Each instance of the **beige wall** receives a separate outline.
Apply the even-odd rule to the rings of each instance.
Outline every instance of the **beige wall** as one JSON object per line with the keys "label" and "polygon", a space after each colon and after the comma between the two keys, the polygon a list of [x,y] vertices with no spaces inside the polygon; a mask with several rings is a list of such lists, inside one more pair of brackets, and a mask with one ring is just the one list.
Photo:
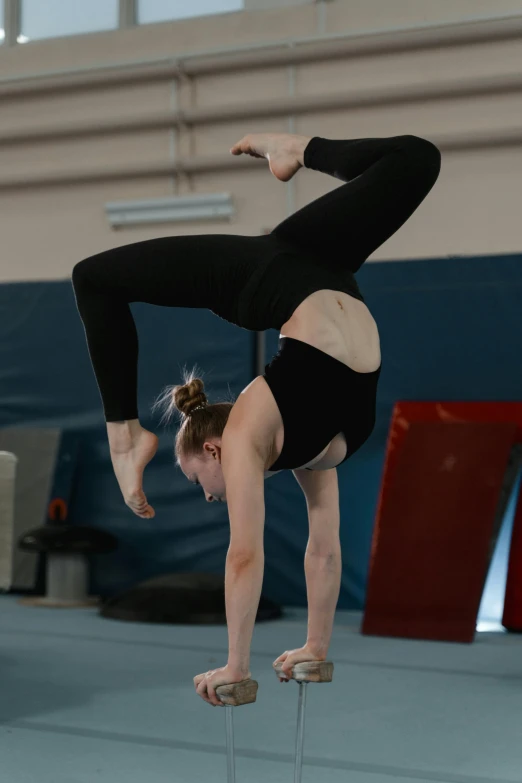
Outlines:
{"label": "beige wall", "polygon": [[[511,13],[522,15],[522,1],[436,0],[389,2],[385,0],[329,0],[309,4],[289,3],[279,7],[34,43],[0,50],[0,228],[1,234],[0,281],[65,278],[77,260],[106,248],[155,236],[203,233],[257,234],[339,183],[316,172],[302,171],[287,185],[272,178],[264,161],[256,168],[241,169],[240,160],[230,156],[230,167],[177,178],[167,174],[62,185],[15,186],[15,180],[32,180],[76,171],[153,165],[189,155],[197,159],[227,157],[230,145],[247,132],[269,130],[342,138],[413,133],[430,138],[443,147],[443,166],[439,183],[411,220],[372,257],[378,260],[446,255],[520,252],[522,248],[520,225],[522,143],[467,149],[465,139],[479,133],[496,136],[520,130],[522,117],[521,86],[449,97],[446,88],[459,81],[520,76],[522,35],[511,40],[444,46],[280,66],[237,70],[199,75],[180,85],[176,79],[59,92],[1,95],[2,87],[21,77],[145,61],[221,50],[252,50],[257,45],[311,38],[329,40],[363,31],[422,26]],[[390,102],[371,100],[357,106],[248,119],[214,120],[178,131],[166,129],[89,135],[35,142],[12,143],[12,137],[36,127],[102,122],[123,118],[148,117],[173,109],[202,109],[300,97],[312,99],[332,95],[371,95],[375,90],[430,86],[444,83],[443,97]],[[110,231],[104,212],[105,201],[161,197],[176,193],[230,191],[238,212],[231,221],[212,221]],[[457,138],[465,142],[444,148],[444,140]],[[256,8],[266,8],[262,0],[255,0]]]}

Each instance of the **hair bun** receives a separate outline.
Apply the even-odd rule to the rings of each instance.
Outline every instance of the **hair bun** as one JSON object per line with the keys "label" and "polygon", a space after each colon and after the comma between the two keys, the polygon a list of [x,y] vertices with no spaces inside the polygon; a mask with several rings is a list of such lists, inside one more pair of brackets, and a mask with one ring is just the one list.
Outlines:
{"label": "hair bun", "polygon": [[186,417],[190,416],[194,410],[200,406],[205,407],[208,403],[207,397],[204,391],[204,384],[202,380],[198,378],[192,378],[189,382],[182,386],[175,387],[173,390],[173,401],[176,408]]}
{"label": "hair bun", "polygon": [[158,408],[163,409],[164,413],[161,422],[168,423],[176,411],[180,412],[183,419],[190,416],[194,410],[200,407],[206,407],[209,405],[207,396],[204,391],[204,383],[202,379],[196,376],[197,369],[190,371],[184,369],[183,374],[184,385],[168,386],[159,398],[155,402],[152,409],[154,411]]}

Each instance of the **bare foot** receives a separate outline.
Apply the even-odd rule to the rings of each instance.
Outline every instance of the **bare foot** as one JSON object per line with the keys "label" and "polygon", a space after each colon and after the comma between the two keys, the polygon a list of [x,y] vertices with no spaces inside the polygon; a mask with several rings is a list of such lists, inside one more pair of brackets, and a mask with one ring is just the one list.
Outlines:
{"label": "bare foot", "polygon": [[110,452],[114,471],[126,505],[140,518],[150,519],[155,516],[155,511],[148,503],[142,487],[144,469],[156,453],[158,446],[158,437],[145,429],[141,428],[133,436],[130,443],[111,444]]}
{"label": "bare foot", "polygon": [[267,158],[271,172],[278,179],[284,182],[289,181],[302,166],[299,160],[299,151],[297,147],[302,139],[309,139],[291,134],[263,133],[246,135],[229,150],[235,155],[248,154],[254,157],[263,157]]}

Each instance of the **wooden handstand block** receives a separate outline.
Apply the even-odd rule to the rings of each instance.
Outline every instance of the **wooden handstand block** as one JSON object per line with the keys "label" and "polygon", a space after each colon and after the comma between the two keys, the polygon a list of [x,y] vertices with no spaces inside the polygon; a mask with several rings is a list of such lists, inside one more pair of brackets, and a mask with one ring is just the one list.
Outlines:
{"label": "wooden handstand block", "polygon": [[219,700],[224,704],[230,706],[239,706],[255,702],[258,688],[258,682],[252,679],[247,679],[240,682],[218,686],[216,689],[216,694]]}
{"label": "wooden handstand block", "polygon": [[[301,662],[294,665],[292,669],[292,679],[301,682],[331,682],[333,678],[333,671],[334,667],[333,662],[325,661],[312,661],[308,662]],[[274,669],[278,677],[285,677],[286,675],[282,673],[283,661],[275,665]]]}

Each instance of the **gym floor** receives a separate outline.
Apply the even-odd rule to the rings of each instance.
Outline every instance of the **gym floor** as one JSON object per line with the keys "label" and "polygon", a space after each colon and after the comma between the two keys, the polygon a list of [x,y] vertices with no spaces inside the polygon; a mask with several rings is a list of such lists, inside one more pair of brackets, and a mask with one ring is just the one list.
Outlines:
{"label": "gym floor", "polygon": [[[96,609],[56,610],[23,607],[15,596],[1,596],[0,601],[0,780],[12,783],[226,783],[225,710],[209,706],[194,694],[193,675],[225,664],[228,649],[225,626],[163,626],[122,623],[100,618]],[[308,685],[303,783],[415,783],[425,781],[452,783],[516,783],[522,780],[522,747],[520,725],[522,686],[522,637],[503,633],[478,633],[472,646],[361,636],[362,612],[338,612],[329,658],[335,663],[333,683]],[[270,664],[284,650],[302,645],[306,636],[306,610],[288,608],[286,618],[255,626],[251,668],[259,687],[257,703],[234,709],[237,783],[292,783],[298,687],[296,683],[279,684]]]}

